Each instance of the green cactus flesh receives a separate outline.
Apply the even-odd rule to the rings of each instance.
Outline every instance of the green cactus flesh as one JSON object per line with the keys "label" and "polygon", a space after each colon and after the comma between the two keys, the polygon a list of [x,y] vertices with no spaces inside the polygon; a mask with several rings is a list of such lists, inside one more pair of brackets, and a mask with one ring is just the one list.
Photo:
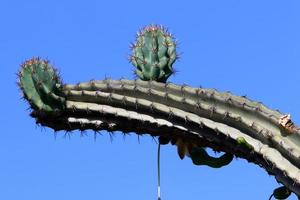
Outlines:
{"label": "green cactus flesh", "polygon": [[51,112],[60,110],[64,108],[64,104],[65,100],[60,94],[61,81],[54,68],[49,65],[48,61],[42,60],[38,58],[32,58],[22,64],[21,70],[19,72],[19,85],[24,95],[24,98],[27,99],[33,109],[46,112]]}
{"label": "green cactus flesh", "polygon": [[[222,93],[211,89],[195,88],[167,83],[160,83],[156,81],[128,80],[124,79],[118,80],[108,80],[93,81],[71,85],[63,85],[53,67],[43,60],[35,58],[24,63],[19,72],[19,85],[26,99],[30,104],[33,110],[31,116],[36,118],[36,122],[42,125],[50,127],[56,131],[61,130],[69,131],[78,129],[83,131],[89,129],[96,131],[106,130],[111,131],[121,131],[125,134],[129,132],[135,132],[139,135],[147,133],[153,136],[160,136],[159,143],[164,144],[172,143],[172,138],[183,138],[187,143],[186,147],[194,146],[189,143],[197,145],[195,150],[189,152],[194,164],[199,165],[205,165],[216,168],[224,166],[230,163],[234,155],[248,160],[266,169],[268,173],[274,175],[278,182],[286,186],[288,190],[300,195],[300,187],[299,172],[300,164],[299,160],[300,154],[300,129],[293,125],[293,131],[282,129],[282,118],[287,116],[277,111],[270,110],[266,106],[243,97],[235,96],[229,93]],[[209,147],[217,151],[227,152],[218,158],[212,157],[201,147]],[[61,111],[56,115],[52,115],[53,111]]]}
{"label": "green cactus flesh", "polygon": [[238,137],[236,140],[237,144],[246,148],[250,150],[253,150],[254,149],[252,145],[247,142],[244,137]]}
{"label": "green cactus flesh", "polygon": [[138,34],[137,38],[136,43],[132,45],[132,55],[130,59],[132,63],[136,68],[134,73],[142,80],[148,81],[149,80],[154,80],[158,82],[165,82],[174,72],[172,66],[175,61],[177,57],[176,52],[176,44],[174,40],[170,34],[162,26],[151,25],[146,27]]}

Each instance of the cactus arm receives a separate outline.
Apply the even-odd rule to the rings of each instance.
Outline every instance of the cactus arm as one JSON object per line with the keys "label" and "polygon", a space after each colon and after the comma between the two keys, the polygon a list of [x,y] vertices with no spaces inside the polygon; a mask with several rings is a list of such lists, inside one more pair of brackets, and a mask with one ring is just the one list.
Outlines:
{"label": "cactus arm", "polygon": [[[174,137],[182,137],[186,140],[190,140],[202,146],[207,146],[219,151],[235,154],[257,164],[266,169],[268,173],[274,175],[277,180],[285,185],[292,191],[298,195],[300,194],[299,169],[293,165],[275,149],[263,144],[259,141],[244,134],[237,130],[219,123],[203,118],[202,125],[202,129],[195,131],[188,125],[182,126],[184,122],[179,124],[173,123],[165,119],[161,119],[154,116],[136,113],[136,112],[104,105],[89,103],[82,103],[67,101],[67,112],[64,117],[49,118],[34,112],[32,116],[37,118],[37,122],[57,130],[65,130],[69,131],[78,129],[83,130],[91,129],[96,131],[103,130],[107,130],[111,132],[116,131],[121,131],[126,133],[131,132],[135,132],[139,134],[148,133],[154,136],[160,136],[164,133],[169,133]],[[245,147],[236,145],[236,139],[242,135],[246,139],[248,143],[255,148],[251,151]],[[218,132],[214,131],[218,126]]]}
{"label": "cactus arm", "polygon": [[172,66],[175,61],[177,57],[176,50],[176,44],[174,40],[171,35],[164,27],[155,25],[151,25],[143,28],[138,34],[135,43],[131,45],[132,53],[130,60],[136,68],[135,72],[140,79],[145,81],[152,80],[161,82],[165,82],[173,72]]}
{"label": "cactus arm", "polygon": [[300,166],[299,156],[300,152],[299,137],[299,131],[291,121],[289,117],[278,112],[273,111],[258,103],[227,93],[220,93],[214,90],[195,88],[171,84],[159,83],[152,81],[107,80],[86,82],[75,85],[63,85],[58,81],[58,77],[46,62],[38,60],[30,60],[25,63],[20,72],[20,85],[25,97],[29,102],[33,110],[31,115],[42,125],[50,127],[56,130],[63,130],[70,131],[78,129],[83,130],[91,129],[95,131],[104,130],[110,131],[135,132],[139,134],[147,133],[153,136],[165,136],[178,141],[183,140],[202,147],[210,147],[217,151],[222,151],[248,160],[264,168],[291,191],[300,196]]}
{"label": "cactus arm", "polygon": [[64,97],[61,97],[59,92],[61,91],[61,81],[54,68],[48,64],[48,61],[42,60],[38,58],[33,58],[21,64],[21,69],[18,74],[19,78],[19,85],[23,93],[24,98],[29,102],[33,109],[40,110],[47,112],[60,111],[58,110],[64,109],[65,100]]}
{"label": "cactus arm", "polygon": [[[220,93],[214,90],[200,89],[203,92],[199,92],[199,88],[192,88],[185,86],[179,86],[172,84],[168,84],[144,81],[139,80],[135,81],[123,80],[119,81],[111,80],[105,80],[92,83],[84,83],[77,85],[64,85],[65,90],[83,90],[87,92],[105,91],[120,95],[126,95],[125,99],[130,97],[137,98],[137,97],[156,103],[167,105],[177,109],[196,114],[203,117],[232,126],[272,147],[276,148],[286,156],[291,158],[291,162],[300,167],[299,159],[300,157],[300,135],[299,131],[296,127],[291,131],[282,127],[279,123],[280,119],[283,115],[276,111],[271,110],[261,104],[249,100],[245,98],[235,96],[228,93]],[[82,98],[93,100],[93,94]]]}

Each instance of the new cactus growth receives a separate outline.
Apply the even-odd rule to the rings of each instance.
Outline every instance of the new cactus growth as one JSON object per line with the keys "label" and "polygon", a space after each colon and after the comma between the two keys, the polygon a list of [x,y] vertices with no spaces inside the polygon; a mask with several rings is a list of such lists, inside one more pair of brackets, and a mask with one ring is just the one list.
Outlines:
{"label": "new cactus growth", "polygon": [[[137,67],[136,72],[141,80],[112,80],[108,79],[104,80],[79,83],[75,85],[69,84],[62,84],[54,69],[46,61],[39,59],[31,59],[23,64],[19,73],[19,84],[24,96],[29,102],[33,110],[31,116],[35,118],[39,124],[50,127],[57,131],[61,130],[70,131],[78,129],[83,130],[91,129],[96,132],[103,130],[111,131],[134,132],[139,135],[146,133],[159,138],[160,144],[177,144],[179,157],[190,156],[193,162],[198,165],[205,165],[217,168],[229,164],[234,156],[243,158],[262,167],[270,174],[275,176],[276,180],[284,185],[290,191],[300,196],[300,130],[292,121],[290,115],[285,115],[277,111],[272,110],[260,103],[252,101],[244,97],[235,96],[230,93],[223,93],[212,89],[194,88],[184,85],[178,85],[165,82],[172,73],[172,65],[176,59],[175,44],[167,33],[162,28],[155,26],[149,26],[142,31],[133,49],[132,63]],[[226,152],[221,157],[215,158],[208,155],[204,148],[208,147],[219,152]],[[171,45],[164,45],[167,40]]]}
{"label": "new cactus growth", "polygon": [[236,140],[238,145],[240,145],[249,149],[249,150],[253,150],[255,148],[245,140],[246,139],[242,137],[238,137]]}
{"label": "new cactus growth", "polygon": [[51,112],[61,110],[64,108],[64,98],[60,96],[61,81],[56,71],[53,67],[49,65],[48,61],[37,58],[32,58],[22,64],[21,69],[18,74],[19,76],[19,85],[23,92],[25,100],[26,98],[33,109],[46,112]]}
{"label": "new cactus growth", "polygon": [[172,65],[176,61],[177,57],[176,50],[176,44],[172,36],[167,31],[164,27],[155,25],[150,25],[141,30],[137,35],[136,42],[132,46],[132,54],[130,58],[131,63],[136,67],[135,73],[140,79],[145,81],[152,80],[160,82],[165,82],[174,72]]}

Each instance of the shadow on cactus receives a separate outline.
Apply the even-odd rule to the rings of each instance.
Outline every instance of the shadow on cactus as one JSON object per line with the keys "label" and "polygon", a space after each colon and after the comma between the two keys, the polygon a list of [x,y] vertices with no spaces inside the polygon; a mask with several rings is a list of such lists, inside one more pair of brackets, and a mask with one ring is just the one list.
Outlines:
{"label": "shadow on cactus", "polygon": [[[100,131],[105,130],[111,132],[120,131],[124,134],[133,132],[139,135],[148,134],[154,137],[159,137],[159,144],[176,144],[179,156],[182,160],[185,155],[189,156],[194,164],[218,168],[229,164],[234,156],[245,159],[265,169],[267,173],[274,176],[284,187],[275,190],[270,198],[287,198],[293,191],[299,198],[300,194],[300,130],[292,121],[290,114],[283,114],[278,111],[270,109],[261,103],[250,100],[242,96],[237,96],[227,92],[219,92],[213,89],[197,88],[169,83],[165,83],[174,71],[172,66],[176,59],[176,45],[172,37],[163,27],[151,25],[144,28],[138,35],[136,43],[132,47],[131,61],[136,68],[135,72],[140,79],[134,80],[123,79],[119,80],[104,79],[75,84],[63,84],[55,70],[47,61],[36,58],[26,61],[21,67],[19,74],[19,85],[26,99],[33,110],[31,116],[35,118],[37,123],[51,128],[56,131],[93,130],[96,134]],[[207,147],[219,152],[225,152],[221,157],[212,157],[205,151]]]}

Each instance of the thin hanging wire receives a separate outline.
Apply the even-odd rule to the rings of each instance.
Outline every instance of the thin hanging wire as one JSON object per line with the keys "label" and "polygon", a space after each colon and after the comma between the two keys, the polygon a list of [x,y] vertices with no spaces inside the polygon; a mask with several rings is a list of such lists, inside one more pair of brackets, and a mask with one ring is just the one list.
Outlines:
{"label": "thin hanging wire", "polygon": [[269,198],[269,200],[271,200],[274,195],[273,193]]}
{"label": "thin hanging wire", "polygon": [[157,196],[158,194],[158,200],[161,200],[161,192],[160,188],[161,190],[160,185],[160,143],[158,143],[157,159],[157,171],[158,177],[157,175],[158,180],[157,178],[158,184],[158,188],[157,193],[158,191]]}

